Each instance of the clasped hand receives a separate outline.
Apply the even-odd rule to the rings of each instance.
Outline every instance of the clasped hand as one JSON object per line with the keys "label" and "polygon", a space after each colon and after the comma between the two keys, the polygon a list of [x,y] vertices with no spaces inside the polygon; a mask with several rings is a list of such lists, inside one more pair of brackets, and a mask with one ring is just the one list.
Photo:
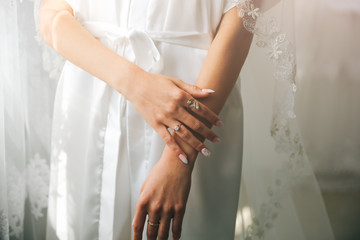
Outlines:
{"label": "clasped hand", "polygon": [[196,86],[185,83],[178,79],[158,74],[151,74],[146,72],[142,72],[135,78],[134,82],[126,93],[126,98],[130,100],[135,108],[139,113],[152,127],[162,138],[170,149],[175,152],[178,157],[186,164],[188,163],[187,156],[171,134],[168,129],[175,129],[178,136],[187,144],[206,156],[210,155],[210,151],[201,140],[195,137],[192,131],[213,142],[219,142],[220,140],[210,128],[196,117],[197,116],[212,125],[221,126],[222,123],[218,116],[203,104],[199,103],[197,108],[191,108],[188,101],[197,101],[192,98],[204,98],[209,96],[214,91],[207,89],[202,89]]}

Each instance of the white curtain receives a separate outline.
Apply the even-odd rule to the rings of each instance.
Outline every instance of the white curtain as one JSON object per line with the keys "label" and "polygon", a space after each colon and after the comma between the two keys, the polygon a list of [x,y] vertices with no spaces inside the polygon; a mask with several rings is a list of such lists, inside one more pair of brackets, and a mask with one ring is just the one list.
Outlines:
{"label": "white curtain", "polygon": [[[355,176],[359,176],[359,127],[360,113],[356,104],[359,100],[359,53],[354,47],[359,41],[359,1],[353,0],[342,1],[328,0],[311,1],[307,0],[289,0],[281,3],[259,18],[259,11],[249,5],[245,16],[249,21],[248,28],[257,34],[241,75],[245,114],[244,161],[242,185],[236,231],[238,239],[333,239],[332,232],[312,168],[313,165],[317,173],[334,174],[334,169],[353,172]],[[38,18],[39,0],[1,0],[0,5],[0,239],[45,239],[47,197],[48,191],[51,123],[53,101],[58,77],[62,68],[63,60],[41,41],[38,30]],[[272,34],[261,34],[249,18],[258,18],[257,27],[263,25],[268,30],[273,28]],[[291,67],[285,63],[296,63],[298,72],[296,79]],[[333,34],[332,30],[335,25],[341,33]],[[297,92],[297,106],[293,101]],[[344,141],[339,141],[338,136],[343,136]],[[331,95],[323,89],[331,89]],[[292,110],[295,106],[297,118]]]}
{"label": "white curtain", "polygon": [[45,239],[46,214],[49,174],[50,138],[52,108],[57,78],[61,69],[62,59],[56,55],[40,41],[37,28],[38,17],[34,18],[34,9],[38,10],[40,1],[32,1],[0,0],[0,7],[0,239]]}

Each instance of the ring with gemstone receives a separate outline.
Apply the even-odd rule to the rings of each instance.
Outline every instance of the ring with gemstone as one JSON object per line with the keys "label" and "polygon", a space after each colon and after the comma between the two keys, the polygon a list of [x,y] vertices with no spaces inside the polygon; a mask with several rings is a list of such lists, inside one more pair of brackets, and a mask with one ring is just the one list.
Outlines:
{"label": "ring with gemstone", "polygon": [[200,109],[199,102],[196,100],[192,98],[188,100],[187,103],[190,108],[196,108],[194,109],[198,110]]}
{"label": "ring with gemstone", "polygon": [[176,125],[174,129],[175,131],[179,131],[181,126],[181,124],[177,125]]}

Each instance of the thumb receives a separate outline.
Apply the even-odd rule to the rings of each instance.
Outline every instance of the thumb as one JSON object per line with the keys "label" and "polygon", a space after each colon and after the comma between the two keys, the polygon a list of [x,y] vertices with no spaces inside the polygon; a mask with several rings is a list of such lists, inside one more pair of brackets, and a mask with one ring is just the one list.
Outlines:
{"label": "thumb", "polygon": [[177,86],[185,91],[191,95],[196,98],[203,98],[207,97],[211,94],[215,92],[215,91],[211,89],[207,89],[201,88],[195,85],[189,84],[186,83],[180,80],[175,81],[175,82]]}

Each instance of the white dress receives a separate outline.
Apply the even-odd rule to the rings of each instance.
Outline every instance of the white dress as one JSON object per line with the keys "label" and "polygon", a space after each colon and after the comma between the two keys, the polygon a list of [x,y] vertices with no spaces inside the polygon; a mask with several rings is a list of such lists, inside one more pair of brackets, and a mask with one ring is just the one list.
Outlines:
{"label": "white dress", "polygon": [[[54,113],[50,193],[49,199],[47,239],[120,239],[129,240],[132,236],[132,221],[141,186],[152,168],[160,158],[165,145],[159,135],[149,126],[124,97],[100,80],[67,61],[63,70],[57,90]],[[75,16],[82,25],[105,45],[120,55],[130,60],[149,72],[163,74],[181,79],[188,83],[195,84],[197,78],[219,22],[224,13],[236,5],[230,0],[198,0],[194,1],[162,0],[67,0],[73,9]],[[212,157],[205,159],[199,156],[193,173],[192,186],[183,223],[182,238],[188,240],[210,240],[233,239],[241,176],[243,126],[242,117],[242,106],[239,85],[237,83],[220,115],[226,126],[215,130],[222,140],[221,144],[207,143],[212,151]]]}

